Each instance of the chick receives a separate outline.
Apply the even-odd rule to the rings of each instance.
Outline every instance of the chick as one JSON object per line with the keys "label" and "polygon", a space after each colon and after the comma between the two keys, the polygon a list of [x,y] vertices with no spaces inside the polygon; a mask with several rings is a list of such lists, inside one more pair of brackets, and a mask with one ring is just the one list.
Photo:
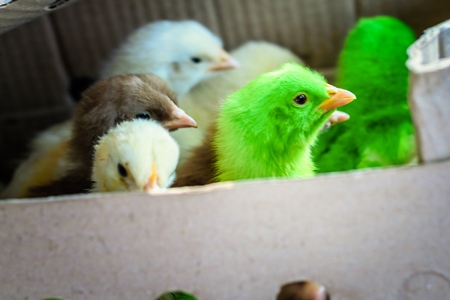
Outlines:
{"label": "chick", "polygon": [[[180,146],[180,163],[181,165],[193,149],[201,144],[205,136],[210,125],[217,116],[217,112],[222,102],[227,96],[241,88],[253,79],[263,73],[275,70],[283,64],[287,62],[292,62],[304,64],[302,60],[289,50],[275,44],[263,41],[251,41],[244,44],[231,52],[231,55],[241,63],[240,67],[221,73],[216,76],[207,79],[201,82],[193,88],[185,95],[180,98],[180,106],[197,121],[198,128],[194,129],[190,128],[185,130],[172,133],[172,136],[176,139]],[[350,116],[344,112],[335,111],[330,118],[324,127],[323,131],[333,125],[347,120]],[[183,105],[188,102],[191,105]]]}
{"label": "chick", "polygon": [[297,282],[294,282],[283,285],[278,295],[277,296],[276,300],[329,300],[330,298],[324,286],[312,281],[301,281]]}
{"label": "chick", "polygon": [[347,106],[342,110],[358,117],[350,120],[341,126],[332,128],[322,135],[313,151],[314,159],[320,173],[415,163],[417,159],[414,134],[414,129],[408,105],[408,70],[406,66],[407,54],[407,49],[415,40],[414,32],[411,28],[396,18],[384,16],[362,18],[349,33],[338,61],[337,83],[341,86],[353,90],[360,100]]}
{"label": "chick", "polygon": [[139,118],[155,120],[168,130],[175,130],[179,128],[196,126],[196,122],[174,104],[175,95],[161,79],[151,74],[145,75],[119,75],[100,81],[83,93],[82,99],[78,104],[74,114],[72,131],[67,144],[67,150],[60,159],[65,161],[65,168],[61,170],[59,176],[43,184],[37,184],[29,183],[25,193],[25,197],[45,196],[87,192],[91,187],[90,174],[92,167],[92,158],[94,151],[94,146],[100,137],[117,124],[124,121]]}
{"label": "chick", "polygon": [[180,168],[174,186],[202,185],[212,182],[274,177],[295,178],[306,178],[314,175],[314,167],[310,154],[310,149],[322,129],[335,109],[356,99],[352,93],[327,84],[323,76],[310,69],[295,63],[287,63],[275,71],[262,74],[241,89],[227,97],[222,106],[214,126],[202,145],[195,149]]}
{"label": "chick", "polygon": [[172,136],[176,139],[180,146],[180,165],[190,153],[192,149],[200,145],[210,125],[217,116],[217,112],[223,100],[230,94],[241,88],[260,74],[279,68],[283,63],[290,62],[295,62],[303,64],[302,60],[289,50],[271,43],[260,41],[252,41],[246,43],[232,52],[231,55],[240,62],[240,67],[226,72],[222,72],[216,76],[204,80],[194,87],[185,95],[180,98],[180,106],[197,121],[198,128],[194,129],[188,129],[178,132],[173,132]]}
{"label": "chick", "polygon": [[178,145],[164,128],[157,121],[137,119],[135,120],[122,122],[103,136],[95,147],[94,159],[91,179],[93,182],[92,192],[140,191],[150,192],[150,191],[168,188],[172,183],[175,177],[175,171],[179,155],[179,150]]}
{"label": "chick", "polygon": [[128,36],[127,40],[116,50],[101,72],[101,77],[105,78],[110,76],[129,73],[140,74],[152,73],[165,80],[179,98],[202,80],[210,76],[218,71],[236,68],[240,64],[222,48],[222,41],[205,27],[196,21],[189,20],[187,21],[160,21],[144,25]]}

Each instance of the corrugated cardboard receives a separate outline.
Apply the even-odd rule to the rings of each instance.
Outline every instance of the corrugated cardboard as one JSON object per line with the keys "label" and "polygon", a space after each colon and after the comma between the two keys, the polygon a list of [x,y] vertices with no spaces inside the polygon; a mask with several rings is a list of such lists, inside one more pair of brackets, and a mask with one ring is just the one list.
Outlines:
{"label": "corrugated cardboard", "polygon": [[13,29],[20,25],[47,14],[63,7],[67,7],[69,3],[73,3],[79,0],[19,0],[2,0],[0,3],[0,33],[3,33]]}
{"label": "corrugated cardboard", "polygon": [[39,19],[0,36],[0,139],[1,143],[0,152],[0,181],[4,181],[19,159],[26,155],[28,142],[39,132],[53,124],[64,121],[71,115],[72,105],[67,97],[68,75],[62,63],[61,53],[58,48],[51,24],[47,16]]}
{"label": "corrugated cardboard", "polygon": [[[0,202],[0,299],[37,299],[53,296],[75,299],[152,299],[165,290],[180,288],[196,294],[201,299],[274,299],[279,287],[289,281],[307,279],[319,281],[329,289],[333,299],[450,299],[450,201],[450,141],[446,125],[449,86],[447,65],[441,66],[448,59],[446,31],[438,30],[431,46],[420,41],[412,48],[409,66],[412,73],[410,100],[417,131],[422,160],[419,166],[323,175],[310,180],[261,181],[231,184],[217,184],[202,188],[174,189],[160,195],[126,194],[79,196]],[[70,103],[63,95],[70,78],[82,75],[94,75],[110,50],[129,32],[142,23],[152,20],[194,18],[201,21],[223,37],[229,49],[251,38],[263,38],[289,47],[301,55],[314,67],[332,69],[346,32],[361,15],[388,13],[403,18],[418,32],[450,17],[450,1],[334,1],[233,1],[217,0],[161,1],[98,1],[80,1],[70,7],[20,27],[0,36],[0,46],[11,42],[2,56],[0,91],[7,91],[1,116],[24,116],[15,126],[23,129],[0,150],[10,156],[19,142],[29,131],[58,115],[58,109],[70,113]],[[9,67],[19,63],[21,57],[11,50],[16,41],[24,46],[23,68],[30,68],[30,73]],[[37,102],[29,101],[27,86]],[[29,116],[35,116],[36,123],[27,123]],[[418,56],[429,57],[416,64]],[[34,41],[33,48],[26,42],[28,38]],[[431,69],[415,69],[419,64]],[[39,91],[44,85],[49,91]],[[5,130],[1,127],[2,142]],[[7,70],[15,70],[6,77]]]}

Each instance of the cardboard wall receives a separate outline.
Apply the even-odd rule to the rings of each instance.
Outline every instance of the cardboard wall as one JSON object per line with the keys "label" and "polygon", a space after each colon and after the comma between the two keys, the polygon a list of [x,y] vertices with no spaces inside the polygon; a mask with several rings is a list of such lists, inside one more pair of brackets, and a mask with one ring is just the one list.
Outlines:
{"label": "cardboard wall", "polygon": [[78,196],[30,202],[0,202],[0,299],[39,299],[55,295],[69,300],[85,299],[153,299],[165,290],[180,289],[195,293],[200,300],[274,300],[280,286],[287,282],[304,279],[318,280],[328,288],[333,300],[377,300],[381,299],[414,300],[449,300],[450,290],[450,216],[450,162],[425,166],[321,176],[313,180],[268,181],[240,184],[216,184],[206,188],[169,190],[166,194],[157,196],[134,194],[99,196]]}
{"label": "cardboard wall", "polygon": [[65,120],[70,116],[72,107],[66,95],[69,78],[63,63],[61,53],[55,37],[52,25],[47,16],[0,35],[0,158],[0,181],[7,179],[11,170],[16,166],[17,161],[26,155],[27,144],[37,133],[51,125]]}

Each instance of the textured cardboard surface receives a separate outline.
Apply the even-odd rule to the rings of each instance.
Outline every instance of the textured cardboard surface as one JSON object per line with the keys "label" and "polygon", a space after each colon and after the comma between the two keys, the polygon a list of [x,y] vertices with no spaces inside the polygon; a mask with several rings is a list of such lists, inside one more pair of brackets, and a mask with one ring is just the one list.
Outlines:
{"label": "textured cardboard surface", "polygon": [[39,1],[31,0],[2,0],[0,3],[0,34],[13,29],[29,21],[47,14],[56,10],[67,6],[71,3],[79,0],[37,0]]}
{"label": "textured cardboard surface", "polygon": [[111,195],[103,197],[74,197],[59,201],[24,203],[0,203],[0,243],[2,247],[0,258],[0,299],[39,299],[45,296],[61,296],[69,299],[151,299],[166,289],[182,288],[195,293],[202,299],[274,299],[280,285],[288,281],[307,278],[317,279],[329,288],[333,299],[450,299],[450,262],[448,258],[450,241],[450,184],[450,160],[442,163],[424,166],[324,176],[312,180],[294,181],[270,181],[231,185],[226,184],[192,190],[181,195],[177,191],[161,196],[133,195]]}
{"label": "textured cardboard surface", "polygon": [[70,9],[61,10],[52,15],[62,48],[67,58],[67,66],[72,76],[96,76],[103,62],[115,47],[121,43],[129,33],[142,24],[160,19],[183,19],[192,18],[201,22],[222,38],[227,49],[233,49],[249,39],[263,39],[289,48],[304,59],[313,68],[329,68],[335,65],[337,56],[347,32],[355,23],[358,17],[367,15],[388,14],[398,17],[412,26],[420,36],[424,29],[450,18],[450,2],[443,0],[384,1],[346,0],[289,0],[279,1],[257,0],[189,0],[185,1],[169,0],[156,0],[150,1],[142,0],[122,1],[99,0],[95,1],[81,1],[72,5]]}
{"label": "textured cardboard surface", "polygon": [[432,0],[428,2],[424,2],[421,0],[398,0],[394,1],[388,0],[356,0],[358,15],[363,16],[372,16],[382,14],[386,14],[398,17],[399,18],[408,24],[415,30],[417,35],[420,36],[424,30],[433,26],[449,18],[450,6],[450,2],[446,1]]}

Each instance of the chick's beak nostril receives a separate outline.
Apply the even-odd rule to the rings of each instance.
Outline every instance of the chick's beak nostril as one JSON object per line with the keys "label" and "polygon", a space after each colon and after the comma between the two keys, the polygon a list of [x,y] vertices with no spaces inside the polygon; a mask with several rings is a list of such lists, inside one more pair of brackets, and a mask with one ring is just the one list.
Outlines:
{"label": "chick's beak nostril", "polygon": [[185,128],[192,127],[196,128],[197,124],[195,120],[184,112],[183,110],[177,107],[172,112],[173,119],[162,123],[163,127],[164,127],[170,131],[172,131],[181,128]]}
{"label": "chick's beak nostril", "polygon": [[326,84],[326,90],[329,95],[329,98],[324,101],[319,105],[319,109],[321,109],[325,112],[329,111],[336,108],[347,104],[351,102],[356,99],[355,95],[349,91],[332,86],[333,85]]}
{"label": "chick's beak nostril", "polygon": [[328,84],[326,84],[326,90],[330,97],[331,97],[337,93],[339,89],[336,87],[332,85]]}

